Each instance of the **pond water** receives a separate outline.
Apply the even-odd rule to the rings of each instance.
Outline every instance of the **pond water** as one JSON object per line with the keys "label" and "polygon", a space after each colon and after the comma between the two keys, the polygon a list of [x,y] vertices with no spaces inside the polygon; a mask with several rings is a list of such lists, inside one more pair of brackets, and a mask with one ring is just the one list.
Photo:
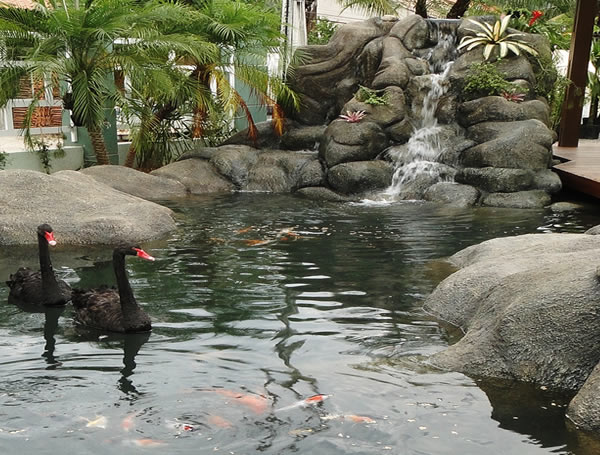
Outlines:
{"label": "pond water", "polygon": [[[168,239],[144,244],[143,248],[158,259],[153,263],[129,257],[127,266],[134,292],[154,321],[150,335],[108,336],[75,327],[70,307],[36,314],[7,304],[0,305],[0,454],[68,452],[82,454],[142,453],[307,454],[567,454],[588,455],[600,453],[600,446],[565,424],[564,414],[568,396],[534,387],[476,381],[458,373],[437,371],[427,364],[427,356],[446,347],[452,334],[422,312],[423,299],[450,271],[437,259],[489,238],[536,232],[581,232],[600,222],[593,209],[557,214],[549,210],[457,209],[413,202],[384,205],[316,203],[286,195],[238,194],[166,203],[175,210],[179,228]],[[72,285],[86,287],[114,283],[109,248],[58,246],[51,251],[56,272]],[[36,266],[36,247],[4,247],[0,249],[0,273],[3,280],[21,265]],[[0,287],[0,300],[7,302],[8,288]],[[308,403],[301,401],[319,394],[329,395]]]}

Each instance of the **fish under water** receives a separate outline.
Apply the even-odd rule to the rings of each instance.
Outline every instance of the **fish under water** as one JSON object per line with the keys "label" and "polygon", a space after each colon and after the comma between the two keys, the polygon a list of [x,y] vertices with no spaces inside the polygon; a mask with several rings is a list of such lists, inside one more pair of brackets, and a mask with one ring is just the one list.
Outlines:
{"label": "fish under water", "polygon": [[301,407],[305,407],[317,404],[322,402],[332,396],[325,394],[317,394],[304,399],[290,405],[279,408],[274,411],[277,412],[285,411]]}

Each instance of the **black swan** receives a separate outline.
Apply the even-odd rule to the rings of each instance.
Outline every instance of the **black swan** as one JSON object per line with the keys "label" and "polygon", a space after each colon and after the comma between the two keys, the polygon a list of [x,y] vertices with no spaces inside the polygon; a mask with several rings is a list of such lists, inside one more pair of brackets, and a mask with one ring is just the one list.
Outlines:
{"label": "black swan", "polygon": [[123,333],[146,332],[151,330],[151,322],[149,317],[140,307],[136,301],[129,283],[125,268],[125,255],[134,255],[147,260],[154,261],[154,258],[137,246],[122,246],[114,249],[113,254],[113,266],[116,277],[118,290],[112,287],[103,286],[99,288],[86,290],[78,289],[73,289],[72,300],[75,312],[75,319],[79,324],[96,329]]}
{"label": "black swan", "polygon": [[41,224],[37,229],[39,252],[40,271],[34,271],[25,267],[19,268],[16,273],[10,275],[9,279],[6,283],[10,289],[9,295],[22,302],[39,305],[62,305],[68,302],[71,297],[71,288],[67,283],[61,280],[57,280],[54,274],[50,258],[48,245],[56,245],[52,227],[47,224]]}

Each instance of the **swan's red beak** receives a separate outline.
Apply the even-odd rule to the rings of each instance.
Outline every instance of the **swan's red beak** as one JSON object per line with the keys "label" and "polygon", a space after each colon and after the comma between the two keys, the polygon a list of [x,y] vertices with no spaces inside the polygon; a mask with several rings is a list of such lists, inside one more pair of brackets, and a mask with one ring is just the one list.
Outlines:
{"label": "swan's red beak", "polygon": [[151,256],[143,250],[138,248],[132,248],[137,252],[137,256],[143,259],[154,261],[155,259],[155,258]]}
{"label": "swan's red beak", "polygon": [[44,231],[44,236],[46,239],[49,245],[54,246],[57,244],[57,243],[52,232]]}

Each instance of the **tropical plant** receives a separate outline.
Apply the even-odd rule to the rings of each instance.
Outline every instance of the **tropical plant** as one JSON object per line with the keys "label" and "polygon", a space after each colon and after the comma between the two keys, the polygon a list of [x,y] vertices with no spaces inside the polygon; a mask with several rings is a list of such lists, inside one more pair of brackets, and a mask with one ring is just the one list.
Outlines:
{"label": "tropical plant", "polygon": [[346,111],[346,114],[344,114],[340,115],[340,118],[345,120],[346,122],[351,123],[357,123],[361,121],[366,115],[366,111]]}
{"label": "tropical plant", "polygon": [[519,103],[525,100],[525,94],[512,90],[505,90],[500,93],[502,97],[509,101]]}
{"label": "tropical plant", "polygon": [[[186,81],[178,81],[179,90],[165,92],[155,84],[143,88],[138,85],[138,91],[146,94],[140,98],[151,103],[143,109],[153,114],[144,116],[126,160],[126,165],[133,165],[135,154],[140,152],[142,144],[156,143],[156,137],[166,137],[170,131],[173,136],[198,139],[206,135],[206,129],[214,112],[223,112],[231,117],[240,110],[247,120],[249,137],[256,140],[257,130],[250,109],[229,76],[233,70],[237,82],[245,85],[259,104],[273,106],[273,125],[276,132],[281,135],[283,127],[283,110],[280,103],[286,103],[294,108],[298,106],[298,97],[278,78],[268,74],[265,65],[267,52],[275,50],[280,43],[280,20],[278,15],[260,5],[243,3],[232,0],[188,0],[193,13],[188,15],[184,24],[178,24],[177,32],[198,38],[214,45],[220,51],[209,55],[200,55],[183,52],[175,52],[173,60],[176,64],[186,68]],[[165,126],[169,123],[178,122],[178,128]]]}
{"label": "tropical plant", "polygon": [[370,105],[387,105],[388,103],[387,96],[383,90],[376,90],[360,85],[358,90],[355,95],[355,98],[359,101],[363,102]]}
{"label": "tropical plant", "polygon": [[504,92],[511,92],[513,88],[512,84],[506,79],[506,75],[500,71],[494,63],[488,63],[484,62],[471,65],[469,72],[465,79],[464,93],[476,97],[496,95],[500,95]]}
{"label": "tropical plant", "polygon": [[[11,6],[0,8],[0,38],[6,45],[20,50],[19,61],[4,62],[0,70],[0,105],[4,105],[14,94],[20,78],[27,75],[35,80],[50,80],[55,84],[61,83],[63,107],[69,111],[74,125],[87,128],[98,164],[108,164],[109,160],[103,135],[107,110],[111,110],[119,95],[112,81],[112,73],[118,69],[130,79],[147,78],[149,73],[161,71],[165,60],[155,57],[183,51],[189,54],[215,53],[217,49],[192,37],[170,34],[167,38],[159,31],[165,22],[187,16],[189,9],[177,3],[141,3],[135,0],[89,0],[81,4],[76,0],[36,0],[34,9],[24,9]],[[28,109],[25,128],[25,137],[31,143],[31,118],[39,102],[35,99]]]}
{"label": "tropical plant", "polygon": [[468,51],[476,47],[483,46],[483,55],[485,60],[490,59],[493,51],[498,48],[499,57],[503,58],[511,52],[518,56],[523,51],[535,56],[537,55],[537,51],[527,44],[515,37],[521,36],[521,33],[507,33],[507,28],[512,15],[508,15],[497,21],[492,25],[486,22],[482,22],[472,19],[467,19],[473,24],[480,28],[482,31],[471,30],[475,36],[464,36],[458,47],[459,50],[464,48]]}

